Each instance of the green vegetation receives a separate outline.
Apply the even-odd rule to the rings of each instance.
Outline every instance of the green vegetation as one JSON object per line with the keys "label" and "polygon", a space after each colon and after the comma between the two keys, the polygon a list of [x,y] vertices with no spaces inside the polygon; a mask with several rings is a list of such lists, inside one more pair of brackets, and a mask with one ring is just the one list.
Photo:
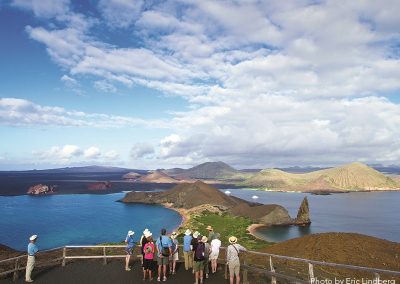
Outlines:
{"label": "green vegetation", "polygon": [[236,217],[226,213],[222,215],[207,212],[200,213],[202,214],[192,216],[189,222],[189,227],[194,230],[198,230],[202,234],[208,236],[208,232],[205,228],[210,224],[214,229],[214,231],[220,233],[221,237],[222,245],[225,246],[229,244],[228,240],[230,236],[234,236],[238,238],[238,243],[239,243],[248,249],[257,250],[265,247],[271,244],[265,241],[260,240],[256,238],[247,232],[246,228],[253,223],[250,219],[242,217]]}

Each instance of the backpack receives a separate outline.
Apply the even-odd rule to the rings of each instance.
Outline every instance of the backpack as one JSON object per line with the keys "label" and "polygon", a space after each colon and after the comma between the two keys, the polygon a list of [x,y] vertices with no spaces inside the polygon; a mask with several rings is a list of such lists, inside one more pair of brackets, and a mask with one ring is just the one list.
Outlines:
{"label": "backpack", "polygon": [[205,244],[201,242],[199,242],[196,248],[195,252],[195,256],[196,260],[200,261],[205,259]]}
{"label": "backpack", "polygon": [[167,257],[169,257],[170,253],[169,247],[168,246],[166,247],[163,246],[162,242],[162,238],[160,235],[160,242],[162,250],[161,251],[162,256]]}

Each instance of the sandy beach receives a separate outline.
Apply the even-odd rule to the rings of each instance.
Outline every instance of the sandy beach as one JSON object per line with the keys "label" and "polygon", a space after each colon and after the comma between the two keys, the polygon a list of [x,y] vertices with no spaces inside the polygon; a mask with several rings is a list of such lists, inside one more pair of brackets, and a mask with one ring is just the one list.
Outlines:
{"label": "sandy beach", "polygon": [[256,230],[257,229],[261,227],[265,227],[267,225],[263,224],[254,224],[250,225],[247,229],[251,235],[258,239],[263,240],[265,240],[261,238],[255,234]]}

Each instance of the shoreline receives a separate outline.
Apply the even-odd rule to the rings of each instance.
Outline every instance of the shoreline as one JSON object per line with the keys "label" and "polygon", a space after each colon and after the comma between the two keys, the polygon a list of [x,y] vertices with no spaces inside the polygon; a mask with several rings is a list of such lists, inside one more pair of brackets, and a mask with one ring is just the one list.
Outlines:
{"label": "shoreline", "polygon": [[258,223],[254,223],[247,227],[247,229],[246,229],[249,233],[249,234],[258,239],[264,241],[271,242],[267,240],[260,237],[256,234],[255,233],[258,228],[264,227],[268,227],[267,225]]}

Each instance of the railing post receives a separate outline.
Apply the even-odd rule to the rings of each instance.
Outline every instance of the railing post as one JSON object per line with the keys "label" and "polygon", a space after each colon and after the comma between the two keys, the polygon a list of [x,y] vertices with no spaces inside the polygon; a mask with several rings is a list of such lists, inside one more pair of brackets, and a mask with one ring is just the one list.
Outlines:
{"label": "railing post", "polygon": [[[273,265],[272,258],[270,255],[270,268],[271,272],[275,272],[274,266]],[[272,276],[271,279],[271,284],[276,284],[276,277]]]}
{"label": "railing post", "polygon": [[103,254],[104,258],[103,263],[105,266],[107,264],[106,249],[105,245],[104,247],[103,245]]}
{"label": "railing post", "polygon": [[16,281],[18,279],[19,265],[19,259],[18,257],[15,261],[15,266],[14,270],[15,268],[13,275],[13,281]]}
{"label": "railing post", "polygon": [[64,267],[66,264],[66,247],[64,247],[63,250],[63,255],[62,266]]}
{"label": "railing post", "polygon": [[380,275],[378,273],[374,273],[375,275],[375,283],[379,283],[380,281]]}
{"label": "railing post", "polygon": [[244,256],[243,267],[244,265],[243,274],[243,284],[248,284],[248,276],[247,261],[247,254],[245,254]]}
{"label": "railing post", "polygon": [[314,281],[314,277],[313,264],[309,263],[308,262],[309,272],[310,283],[313,283]]}

